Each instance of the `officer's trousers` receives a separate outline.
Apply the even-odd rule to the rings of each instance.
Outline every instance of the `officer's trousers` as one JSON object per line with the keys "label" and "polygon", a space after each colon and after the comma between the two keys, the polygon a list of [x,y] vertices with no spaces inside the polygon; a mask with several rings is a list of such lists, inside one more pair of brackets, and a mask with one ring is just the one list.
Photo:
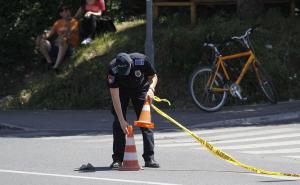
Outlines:
{"label": "officer's trousers", "polygon": [[[146,93],[147,92],[140,91],[142,92],[130,90],[129,89],[125,90],[120,88],[120,92],[119,92],[123,115],[126,120],[126,115],[128,104],[131,99],[137,118],[138,119],[144,104]],[[125,145],[126,143],[126,136],[123,132],[120,125],[118,118],[114,110],[114,108],[112,108],[112,112],[114,116],[113,129],[113,156],[112,154],[113,161],[117,161],[121,162],[123,161]],[[144,150],[143,157],[145,161],[149,161],[154,158],[154,142],[153,131],[150,129],[144,128],[140,128],[142,133],[143,138]]]}

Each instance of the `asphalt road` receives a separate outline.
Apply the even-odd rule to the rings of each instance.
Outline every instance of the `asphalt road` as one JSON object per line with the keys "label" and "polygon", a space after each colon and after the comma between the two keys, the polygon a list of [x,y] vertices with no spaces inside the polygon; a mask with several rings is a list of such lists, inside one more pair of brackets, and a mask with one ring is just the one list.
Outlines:
{"label": "asphalt road", "polygon": [[[112,139],[111,135],[105,135],[101,134],[91,135],[36,137],[3,137],[0,141],[1,150],[0,155],[0,185],[89,185],[93,184],[124,185],[138,184],[183,185],[253,185],[263,184],[286,185],[293,185],[300,184],[300,178],[268,176],[255,174],[226,162],[212,155],[191,138],[182,132],[160,132],[155,134],[156,140],[156,159],[160,162],[161,168],[157,169],[146,169],[136,172],[127,172],[110,170],[108,166],[111,161]],[[244,163],[269,170],[279,171],[291,173],[300,173],[300,125],[298,121],[294,123],[268,126],[256,126],[220,128],[201,130],[193,130],[199,135],[210,141],[215,145]],[[140,165],[143,165],[142,155],[142,139],[140,134],[136,134],[135,138]],[[96,167],[96,171],[83,173],[76,170],[80,165],[90,162]]]}
{"label": "asphalt road", "polygon": [[[226,162],[211,154],[185,133],[155,114],[154,118],[156,125],[156,159],[160,162],[161,168],[157,169],[146,169],[136,172],[128,172],[111,170],[107,167],[111,162],[112,145],[111,124],[112,118],[108,111],[1,111],[0,116],[0,138],[0,185],[91,185],[95,184],[120,185],[142,184],[177,185],[258,185],[262,184],[287,185],[293,185],[300,184],[300,178],[270,176],[255,174],[244,169]],[[274,106],[268,105],[237,107],[229,107],[221,112],[210,114],[194,110],[175,111],[170,110],[166,111],[190,128],[197,134],[242,162],[250,165],[268,170],[300,174],[300,120],[298,116],[300,109],[299,102],[291,102]],[[143,166],[142,153],[142,138],[138,131],[135,127],[135,138],[139,163]],[[97,168],[92,172],[81,172],[76,169],[81,165],[90,162]],[[132,113],[129,119],[134,119]]]}

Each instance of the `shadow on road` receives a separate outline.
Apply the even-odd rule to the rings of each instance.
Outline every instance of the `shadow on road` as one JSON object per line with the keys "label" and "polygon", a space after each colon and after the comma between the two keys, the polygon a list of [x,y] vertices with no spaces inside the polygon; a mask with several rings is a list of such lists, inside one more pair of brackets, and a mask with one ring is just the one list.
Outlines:
{"label": "shadow on road", "polygon": [[109,171],[113,170],[109,167],[94,167],[93,169],[89,170],[81,170],[78,168],[77,168],[73,171],[77,171],[79,173],[93,173],[99,171]]}
{"label": "shadow on road", "polygon": [[267,183],[276,183],[285,182],[289,182],[298,181],[296,180],[267,180],[265,181],[260,181],[258,182]]}

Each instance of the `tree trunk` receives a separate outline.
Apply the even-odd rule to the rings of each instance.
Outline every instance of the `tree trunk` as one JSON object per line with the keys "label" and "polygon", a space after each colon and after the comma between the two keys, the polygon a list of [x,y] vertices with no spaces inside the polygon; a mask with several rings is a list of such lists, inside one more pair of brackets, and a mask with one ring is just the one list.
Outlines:
{"label": "tree trunk", "polygon": [[237,12],[240,18],[243,19],[247,19],[256,18],[260,15],[262,14],[264,8],[262,0],[238,0],[237,3]]}

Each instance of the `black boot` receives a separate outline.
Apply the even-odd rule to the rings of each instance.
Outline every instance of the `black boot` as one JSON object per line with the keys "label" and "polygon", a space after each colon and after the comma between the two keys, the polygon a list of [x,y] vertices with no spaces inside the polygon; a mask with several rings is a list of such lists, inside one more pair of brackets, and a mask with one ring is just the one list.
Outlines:
{"label": "black boot", "polygon": [[158,162],[157,162],[153,159],[149,160],[151,161],[145,161],[145,167],[154,168],[159,168],[160,167]]}

